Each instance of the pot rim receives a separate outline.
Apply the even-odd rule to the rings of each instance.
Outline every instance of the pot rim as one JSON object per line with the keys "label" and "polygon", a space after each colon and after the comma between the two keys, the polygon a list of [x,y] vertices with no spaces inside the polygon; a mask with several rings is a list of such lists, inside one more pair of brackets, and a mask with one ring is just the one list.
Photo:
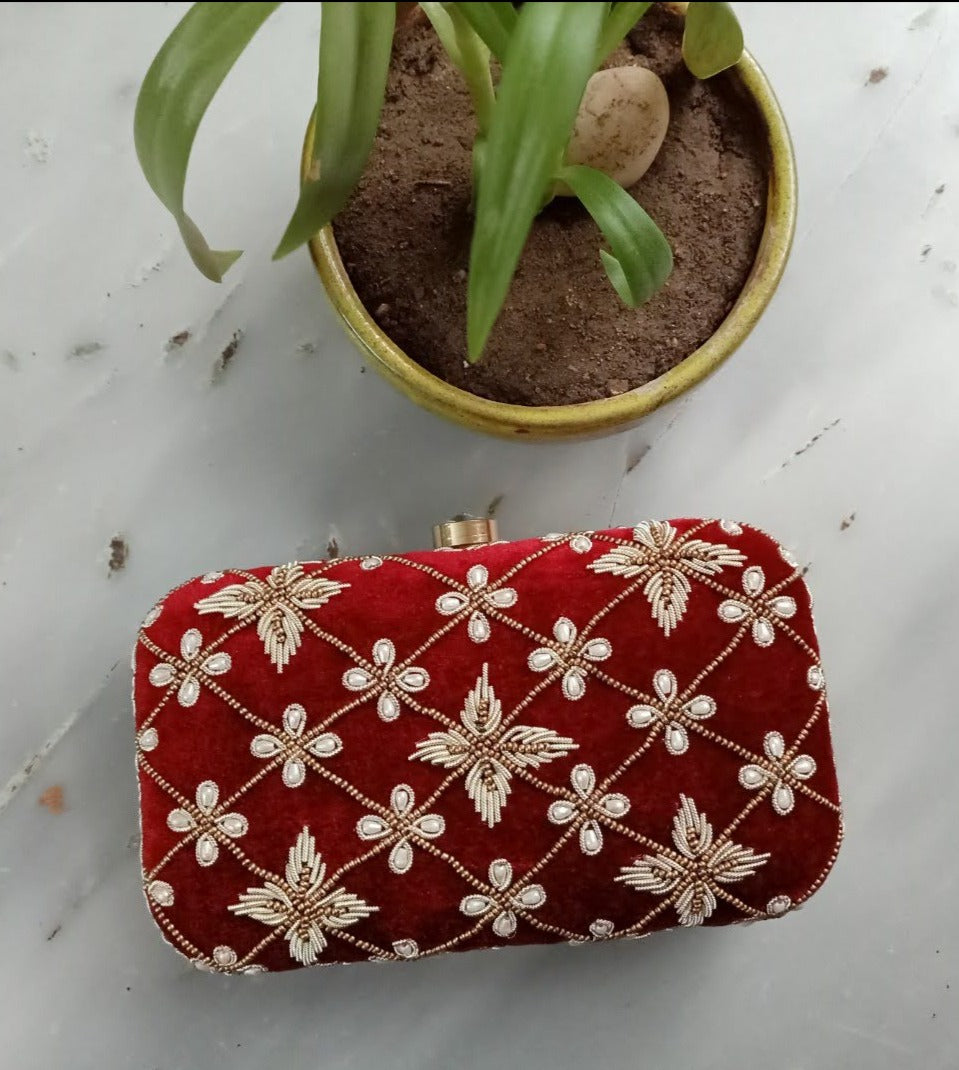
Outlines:
{"label": "pot rim", "polygon": [[[524,436],[535,439],[559,439],[603,434],[626,429],[655,409],[698,384],[728,358],[747,337],[772,298],[785,269],[795,231],[797,203],[797,183],[794,153],[784,116],[765,73],[746,50],[731,70],[757,106],[763,121],[770,160],[765,223],[755,260],[735,303],[714,333],[675,366],[646,384],[610,398],[553,406],[528,406],[489,400],[452,385],[424,368],[400,349],[375,321],[358,296],[343,263],[330,224],[309,241],[310,255],[322,282],[349,334],[382,374],[411,399],[435,413],[478,430],[507,437]],[[311,161],[314,127],[312,117],[305,133],[300,172],[304,175]]]}

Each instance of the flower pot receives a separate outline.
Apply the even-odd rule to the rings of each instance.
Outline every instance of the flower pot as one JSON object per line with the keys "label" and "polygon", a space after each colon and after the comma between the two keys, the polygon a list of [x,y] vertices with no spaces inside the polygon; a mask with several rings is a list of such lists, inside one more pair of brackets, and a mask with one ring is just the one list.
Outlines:
{"label": "flower pot", "polygon": [[[651,411],[697,384],[733,353],[750,332],[773,295],[784,270],[794,235],[797,197],[794,155],[783,115],[763,71],[747,52],[729,73],[752,100],[760,118],[767,147],[769,171],[765,223],[753,266],[735,303],[712,336],[669,370],[642,386],[613,397],[566,405],[530,406],[504,403],[481,397],[450,384],[420,366],[391,340],[360,301],[339,254],[332,227],[327,227],[310,241],[310,253],[322,282],[346,328],[371,365],[402,392],[425,409],[473,429],[505,437],[538,440],[600,436],[627,429]],[[313,126],[310,122],[304,144],[301,169],[305,172],[312,156]]]}

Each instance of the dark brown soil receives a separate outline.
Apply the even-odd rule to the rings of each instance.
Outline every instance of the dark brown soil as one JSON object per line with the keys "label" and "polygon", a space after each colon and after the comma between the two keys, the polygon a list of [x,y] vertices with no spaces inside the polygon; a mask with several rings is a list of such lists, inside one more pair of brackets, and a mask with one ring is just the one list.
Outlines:
{"label": "dark brown soil", "polygon": [[410,356],[446,381],[491,399],[530,405],[563,404],[607,397],[636,387],[665,372],[709,337],[731,308],[752,266],[763,227],[768,166],[760,116],[724,74],[703,84],[688,74],[680,55],[682,20],[656,4],[610,62],[647,65],[665,81],[671,108],[670,128],[656,161],[632,192],[665,233],[674,250],[675,268],[664,290],[638,310],[623,307],[607,279],[598,254],[602,238],[583,208],[572,199],[556,199],[535,222],[506,304],[481,363],[467,366],[465,336],[466,279],[472,223],[470,212],[471,147],[475,129],[467,91],[424,19],[414,19],[399,31],[379,135],[365,178],[334,226],[341,254],[360,298],[384,330]]}

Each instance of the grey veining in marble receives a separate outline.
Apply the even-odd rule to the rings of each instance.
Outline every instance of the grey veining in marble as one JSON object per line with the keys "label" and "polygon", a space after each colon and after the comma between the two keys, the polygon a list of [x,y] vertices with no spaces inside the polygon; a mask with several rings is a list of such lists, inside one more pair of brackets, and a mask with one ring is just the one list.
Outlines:
{"label": "grey veining in marble", "polygon": [[[138,79],[184,4],[0,4],[0,191],[0,786],[0,1065],[15,1068],[417,1067],[854,1067],[947,1069],[959,1058],[959,776],[959,702],[952,674],[959,640],[959,420],[959,11],[952,3],[738,4],[748,43],[778,89],[795,138],[802,186],[797,246],[779,295],[743,349],[703,386],[626,435],[587,444],[530,446],[490,441],[422,414],[362,366],[325,303],[305,254],[272,266],[268,255],[295,197],[297,152],[315,75],[315,5],[283,7],[234,73],[201,134],[187,199],[214,242],[248,250],[219,289],[197,276],[137,170],[130,131]],[[661,934],[639,944],[546,948],[247,979],[198,974],[162,943],[139,893],[128,652],[139,617],[174,582],[213,567],[324,555],[332,538],[346,554],[426,545],[430,523],[460,510],[482,511],[500,495],[499,521],[510,537],[686,513],[745,517],[778,534],[809,564],[830,691],[848,837],[830,882],[801,912],[773,925]]]}

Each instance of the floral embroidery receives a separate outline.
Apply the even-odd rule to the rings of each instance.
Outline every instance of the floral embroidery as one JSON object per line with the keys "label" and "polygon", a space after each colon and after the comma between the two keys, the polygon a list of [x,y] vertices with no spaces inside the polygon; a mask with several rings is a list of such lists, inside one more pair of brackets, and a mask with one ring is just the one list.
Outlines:
{"label": "floral embroidery", "polygon": [[232,972],[239,958],[234,949],[226,945],[220,945],[214,948],[210,957],[201,956],[193,960],[193,964],[197,969],[207,972]]}
{"label": "floral embroidery", "polygon": [[388,639],[378,639],[372,647],[373,668],[354,667],[343,673],[342,684],[351,691],[360,692],[371,689],[378,695],[377,708],[379,717],[386,722],[394,721],[400,714],[400,703],[397,691],[413,694],[424,690],[430,683],[429,673],[422,667],[410,666],[398,671],[393,668],[396,655],[394,644]]}
{"label": "floral embroidery", "polygon": [[676,676],[669,670],[660,668],[653,676],[653,686],[658,702],[654,704],[637,704],[627,711],[627,721],[633,728],[642,729],[658,723],[663,726],[665,747],[672,756],[682,755],[688,750],[689,742],[687,727],[683,722],[688,718],[697,721],[708,719],[716,713],[716,702],[708,695],[697,695],[679,706]]}
{"label": "floral embroidery", "polygon": [[271,661],[280,673],[300,647],[304,628],[301,612],[320,608],[350,585],[315,574],[305,575],[302,565],[296,563],[275,567],[265,580],[251,578],[244,583],[228,585],[196,603],[195,608],[202,614],[218,613],[229,619],[236,619],[245,624],[257,619],[257,632]]}
{"label": "floral embroidery", "polygon": [[304,783],[307,770],[307,754],[322,761],[342,752],[342,742],[339,736],[329,731],[303,740],[307,716],[304,707],[299,704],[290,704],[284,711],[282,719],[283,734],[262,733],[254,737],[250,746],[251,754],[256,758],[269,760],[282,756],[284,760],[281,777],[285,787],[296,788]]}
{"label": "floral embroidery", "polygon": [[788,912],[792,907],[792,899],[787,895],[779,895],[770,899],[766,906],[766,911],[768,915],[775,917],[781,916]]}
{"label": "floral embroidery", "polygon": [[174,891],[172,887],[168,882],[160,880],[154,880],[148,885],[147,892],[150,898],[158,905],[165,908],[172,907],[175,900]]}
{"label": "floral embroidery", "polygon": [[237,973],[247,975],[255,975],[267,972],[266,967],[256,964],[250,964],[237,968],[238,956],[234,949],[226,945],[220,945],[214,948],[210,957],[201,956],[192,960],[196,969],[206,972],[229,973]]}
{"label": "floral embroidery", "polygon": [[445,832],[445,822],[442,816],[433,813],[414,816],[415,797],[411,787],[402,783],[393,788],[390,799],[390,804],[395,820],[389,820],[375,814],[364,815],[357,823],[357,833],[361,840],[370,841],[390,836],[397,838],[389,854],[388,863],[390,870],[399,875],[407,873],[413,865],[413,844],[418,840],[433,840]]}
{"label": "floral embroidery", "polygon": [[447,592],[436,599],[435,605],[438,612],[445,616],[451,616],[472,608],[467,627],[469,638],[476,643],[487,642],[491,633],[491,626],[485,611],[506,609],[516,605],[518,595],[513,587],[489,587],[488,571],[485,566],[477,564],[469,568],[466,579],[468,591]]}
{"label": "floral embroidery", "polygon": [[715,575],[727,567],[740,567],[746,559],[740,552],[720,543],[713,543],[679,534],[670,523],[659,521],[644,521],[633,529],[633,544],[620,545],[591,562],[587,567],[597,573],[609,573],[626,579],[645,578],[644,594],[649,603],[652,617],[667,636],[675,629],[685,614],[691,589],[690,578]]}
{"label": "floral embroidery", "polygon": [[242,814],[231,812],[223,813],[218,810],[219,788],[214,781],[204,781],[198,785],[196,792],[196,807],[178,808],[171,811],[167,818],[167,827],[175,833],[183,835],[196,835],[195,854],[198,864],[203,867],[212,866],[219,856],[219,844],[225,837],[235,839],[244,836],[248,830],[248,821]]}
{"label": "floral embroidery", "polygon": [[578,936],[569,940],[569,944],[573,946],[583,946],[593,942],[613,939],[615,935],[615,925],[611,920],[600,918],[593,921],[589,927],[589,937]]}
{"label": "floral embroidery", "polygon": [[821,668],[818,664],[814,664],[807,670],[807,683],[810,688],[815,691],[822,691],[825,685],[824,675]]}
{"label": "floral embroidery", "polygon": [[308,828],[304,826],[290,850],[283,878],[265,880],[263,887],[250,888],[239,896],[239,902],[227,908],[236,915],[245,916],[281,931],[288,943],[290,957],[305,966],[313,965],[328,945],[326,933],[346,928],[369,916],[379,909],[341,887],[332,889],[325,883],[326,867]]}
{"label": "floral embroidery", "polygon": [[393,942],[392,947],[393,955],[380,951],[373,953],[368,960],[374,963],[384,963],[392,961],[394,956],[403,960],[417,959],[421,954],[418,943],[415,939],[404,938]]}
{"label": "floral embroidery", "polygon": [[800,567],[799,563],[793,552],[787,547],[780,545],[778,549],[780,556],[784,562],[796,570]]}
{"label": "floral embroidery", "polygon": [[549,820],[555,825],[565,825],[575,821],[579,823],[579,842],[582,853],[591,856],[599,853],[603,846],[603,832],[598,818],[603,817],[615,820],[622,818],[630,809],[629,799],[621,793],[605,793],[599,799],[595,799],[596,779],[594,769],[586,764],[579,764],[573,768],[571,775],[572,787],[578,798],[575,802],[565,799],[558,799],[551,804],[547,812]]}
{"label": "floral embroidery", "polygon": [[762,597],[766,581],[763,569],[759,566],[751,566],[743,572],[742,584],[746,599],[729,599],[722,602],[718,608],[718,615],[723,622],[739,624],[751,621],[752,625],[751,631],[753,640],[760,647],[769,647],[775,640],[774,619],[787,620],[795,615],[797,608],[795,600],[788,596],[776,596],[768,600]]}
{"label": "floral embroidery", "polygon": [[465,773],[465,788],[481,819],[491,828],[500,821],[510,792],[513,771],[527,767],[536,768],[566,754],[578,744],[546,727],[521,725],[503,726],[501,705],[488,681],[488,665],[484,666],[474,688],[467,696],[460,717],[464,732],[457,727],[434,733],[417,743],[410,760],[420,760],[448,769],[463,769]]}
{"label": "floral embroidery", "polygon": [[596,919],[590,924],[589,929],[591,937],[595,940],[604,940],[613,938],[615,930],[614,923],[607,919]]}
{"label": "floral embroidery", "polygon": [[546,894],[541,884],[531,884],[512,887],[513,873],[511,864],[505,859],[497,859],[490,864],[489,873],[490,894],[475,893],[465,896],[460,903],[460,911],[468,917],[492,916],[492,930],[498,936],[506,940],[515,934],[517,926],[517,916],[540,907],[546,902]]}
{"label": "floral embroidery", "polygon": [[141,750],[147,752],[154,750],[157,746],[159,742],[159,736],[156,728],[151,727],[142,731],[138,737],[138,743]]}
{"label": "floral embroidery", "polygon": [[588,532],[562,533],[551,533],[543,536],[543,541],[552,542],[567,542],[571,549],[578,554],[584,554],[590,552],[593,547],[593,543],[590,537],[594,532]]}
{"label": "floral embroidery", "polygon": [[189,708],[195,705],[201,693],[201,678],[221,675],[229,671],[233,661],[228,653],[220,651],[208,655],[197,664],[203,642],[201,633],[194,628],[185,632],[181,638],[180,648],[183,665],[179,666],[166,662],[157,663],[151,670],[148,679],[154,686],[165,687],[179,679],[180,685],[177,694],[177,699],[181,707]]}
{"label": "floral embroidery", "polygon": [[577,628],[567,617],[561,617],[555,623],[553,629],[555,645],[536,649],[528,657],[528,667],[535,672],[546,672],[556,667],[563,667],[562,690],[564,697],[571,701],[577,701],[585,695],[589,664],[607,660],[612,655],[612,646],[606,638],[596,637],[579,641]]}
{"label": "floral embroidery", "polygon": [[751,849],[734,843],[722,836],[714,842],[712,827],[704,814],[700,814],[693,799],[680,795],[680,810],[673,821],[673,840],[678,854],[664,849],[655,855],[645,855],[630,866],[624,867],[616,879],[639,891],[671,897],[682,926],[700,925],[712,915],[717,905],[717,894],[720,885],[735,883],[753,875],[769,858],[769,854],[758,854]]}
{"label": "floral embroidery", "polygon": [[787,761],[785,757],[785,742],[781,733],[773,731],[766,734],[763,746],[767,761],[761,764],[747,764],[740,769],[738,777],[740,784],[748,790],[757,790],[771,783],[775,784],[771,794],[772,807],[779,816],[786,816],[794,810],[795,800],[792,782],[808,780],[816,772],[816,764],[812,757],[806,754],[797,755]]}
{"label": "floral embroidery", "polygon": [[233,949],[225,945],[220,945],[214,948],[212,955],[213,961],[219,966],[228,968],[235,966],[237,959],[237,954]]}

